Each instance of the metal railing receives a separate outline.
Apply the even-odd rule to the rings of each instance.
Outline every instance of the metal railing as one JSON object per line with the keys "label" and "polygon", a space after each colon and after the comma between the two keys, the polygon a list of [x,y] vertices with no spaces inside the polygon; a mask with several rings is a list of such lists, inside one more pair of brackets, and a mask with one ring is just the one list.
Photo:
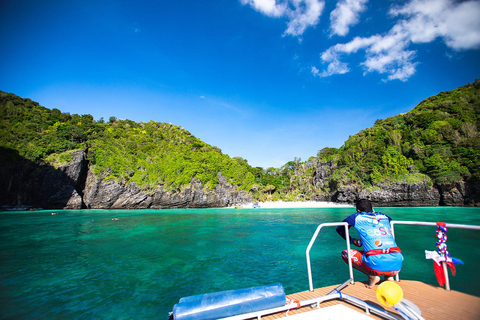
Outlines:
{"label": "metal railing", "polygon": [[[340,226],[344,226],[346,231],[346,241],[348,257],[349,274],[350,274],[351,283],[354,284],[354,280],[352,264],[351,259],[350,249],[349,232],[348,223],[344,222],[338,223],[324,223],[319,225],[316,230],[306,250],[307,269],[308,273],[309,287],[310,291],[314,291],[313,284],[311,267],[310,256],[310,251],[320,231],[323,227]],[[395,237],[394,228],[394,224],[412,225],[425,226],[432,226],[436,227],[438,223],[434,222],[410,221],[391,221],[392,231],[393,236]],[[456,228],[476,230],[480,230],[480,226],[457,224],[453,224],[447,223],[445,227],[452,228]],[[446,263],[442,262],[446,280],[446,290],[450,290],[449,280]],[[399,281],[399,274],[396,275],[396,280]]]}
{"label": "metal railing", "polygon": [[350,252],[349,229],[349,224],[345,222],[338,223],[324,223],[319,225],[316,230],[306,250],[307,267],[310,291],[314,291],[313,286],[311,267],[310,258],[310,251],[320,231],[323,227],[338,226],[343,226],[345,227],[347,251],[348,255],[348,261],[351,284],[354,284],[354,280],[353,271]]}
{"label": "metal railing", "polygon": [[[395,238],[394,226],[395,224],[423,226],[430,226],[437,227],[437,223],[435,222],[410,221],[395,221],[391,220],[392,233]],[[459,224],[453,224],[447,223],[445,226],[448,228],[455,228],[475,230],[480,230],[480,226],[469,225]],[[449,276],[448,273],[447,269],[447,265],[445,261],[442,261],[442,265],[445,277],[446,282],[445,284],[445,288],[446,290],[450,290]],[[396,277],[396,281],[399,281],[399,274],[397,274]]]}

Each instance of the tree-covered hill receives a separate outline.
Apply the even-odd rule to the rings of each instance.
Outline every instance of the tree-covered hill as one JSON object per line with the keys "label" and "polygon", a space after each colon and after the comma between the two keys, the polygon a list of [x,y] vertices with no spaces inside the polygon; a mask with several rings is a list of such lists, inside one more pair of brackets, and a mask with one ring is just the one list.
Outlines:
{"label": "tree-covered hill", "polygon": [[338,166],[324,190],[347,185],[355,185],[365,188],[380,183],[399,181],[407,181],[430,180],[437,185],[450,185],[460,181],[480,183],[480,136],[478,130],[480,126],[480,80],[476,80],[474,84],[468,84],[453,91],[443,92],[426,99],[409,112],[382,120],[377,120],[375,125],[351,136],[340,149],[326,148],[319,151],[318,160],[323,161],[334,159]]}
{"label": "tree-covered hill", "polygon": [[[21,157],[33,163],[51,165],[58,167],[72,160],[71,150],[86,150],[90,171],[105,180],[112,179],[125,186],[132,182],[147,193],[159,187],[170,192],[180,192],[190,185],[193,178],[198,179],[212,191],[218,182],[219,172],[226,178],[228,183],[252,194],[256,200],[299,199],[312,199],[321,195],[331,195],[340,188],[353,185],[357,190],[373,189],[377,186],[397,182],[413,183],[426,180],[430,185],[448,186],[463,180],[478,185],[480,178],[480,79],[473,84],[468,84],[455,90],[441,93],[426,99],[409,112],[382,120],[377,120],[375,125],[352,136],[339,148],[324,148],[305,162],[296,158],[280,168],[253,168],[242,158],[231,158],[215,146],[210,146],[180,127],[170,124],[151,121],[147,123],[111,118],[106,122],[102,119],[95,121],[92,116],[64,113],[57,109],[48,109],[29,99],[23,99],[13,94],[0,92],[0,150],[12,157]],[[318,184],[318,165],[330,160],[335,164],[325,183]]]}
{"label": "tree-covered hill", "polygon": [[20,156],[37,163],[46,163],[58,166],[72,159],[69,151],[86,148],[91,168],[98,175],[103,174],[106,180],[112,178],[125,184],[134,182],[143,190],[152,190],[159,185],[165,189],[175,191],[190,184],[192,178],[199,178],[203,185],[212,189],[217,183],[219,171],[224,175],[231,184],[239,186],[242,190],[250,190],[255,181],[253,170],[246,161],[240,158],[232,158],[222,153],[219,148],[204,143],[186,130],[171,124],[155,122],[139,123],[128,120],[119,120],[112,116],[107,124],[103,120],[95,121],[91,115],[82,115],[63,113],[57,109],[48,109],[29,99],[23,99],[12,94],[1,92],[0,97],[0,147],[17,151]]}

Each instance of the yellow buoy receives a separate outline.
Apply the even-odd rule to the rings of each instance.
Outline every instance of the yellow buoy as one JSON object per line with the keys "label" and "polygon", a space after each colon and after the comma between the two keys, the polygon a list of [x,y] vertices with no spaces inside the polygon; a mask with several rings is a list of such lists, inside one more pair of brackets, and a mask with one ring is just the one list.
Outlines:
{"label": "yellow buoy", "polygon": [[393,306],[398,303],[403,299],[403,291],[399,285],[395,282],[391,281],[386,281],[381,283],[376,290],[376,294],[377,298],[383,305],[387,306]]}

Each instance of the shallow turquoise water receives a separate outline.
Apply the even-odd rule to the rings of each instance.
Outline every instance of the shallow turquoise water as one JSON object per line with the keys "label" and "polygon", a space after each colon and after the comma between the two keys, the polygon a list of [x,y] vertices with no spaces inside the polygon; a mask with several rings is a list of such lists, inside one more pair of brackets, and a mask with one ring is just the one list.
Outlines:
{"label": "shallow turquoise water", "polygon": [[[129,211],[99,210],[57,211],[57,215],[51,215],[51,211],[23,212],[0,212],[0,319],[94,319],[164,319],[180,297],[196,294],[265,285],[281,281],[287,294],[308,290],[305,250],[319,223],[340,221],[354,211],[350,208],[323,208],[319,209],[240,209],[137,210]],[[398,225],[396,229],[397,242],[406,257],[400,277],[436,284],[432,261],[424,259],[424,250],[435,250],[436,235],[434,227],[415,227]],[[457,267],[457,275],[451,279],[451,288],[480,296],[480,278],[478,271],[480,252],[480,231],[449,229],[447,245],[452,256],[462,259],[466,264]],[[314,287],[338,284],[348,279],[348,268],[339,256],[345,245],[332,227],[322,231],[311,252]],[[397,220],[436,221],[480,225],[480,208],[436,208],[376,208]],[[355,271],[356,282],[366,280],[364,275]]]}

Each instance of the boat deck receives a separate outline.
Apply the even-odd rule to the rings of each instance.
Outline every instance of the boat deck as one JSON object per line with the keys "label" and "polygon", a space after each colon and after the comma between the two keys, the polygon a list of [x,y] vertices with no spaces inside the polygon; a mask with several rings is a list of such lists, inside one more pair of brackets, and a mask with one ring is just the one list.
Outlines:
{"label": "boat deck", "polygon": [[[417,281],[400,280],[399,284],[403,290],[404,298],[412,302],[420,308],[422,315],[425,319],[480,319],[480,297],[470,295],[456,291],[448,291],[440,287],[433,286]],[[360,299],[374,306],[385,310],[392,314],[401,318],[398,312],[391,308],[386,308],[380,304],[376,297],[375,289],[367,289],[362,282],[357,282],[353,285],[349,285],[340,291]],[[317,289],[312,292],[307,291],[286,296],[293,300],[305,300],[325,295],[338,286],[336,285]],[[314,310],[311,306],[308,306],[297,309],[293,309],[287,312],[261,317],[265,320],[280,319],[289,316]],[[355,310],[364,312],[364,310],[341,300],[333,300],[320,303],[322,307],[332,306],[337,304],[341,304]],[[383,319],[375,315],[371,314],[369,316],[374,319]]]}

